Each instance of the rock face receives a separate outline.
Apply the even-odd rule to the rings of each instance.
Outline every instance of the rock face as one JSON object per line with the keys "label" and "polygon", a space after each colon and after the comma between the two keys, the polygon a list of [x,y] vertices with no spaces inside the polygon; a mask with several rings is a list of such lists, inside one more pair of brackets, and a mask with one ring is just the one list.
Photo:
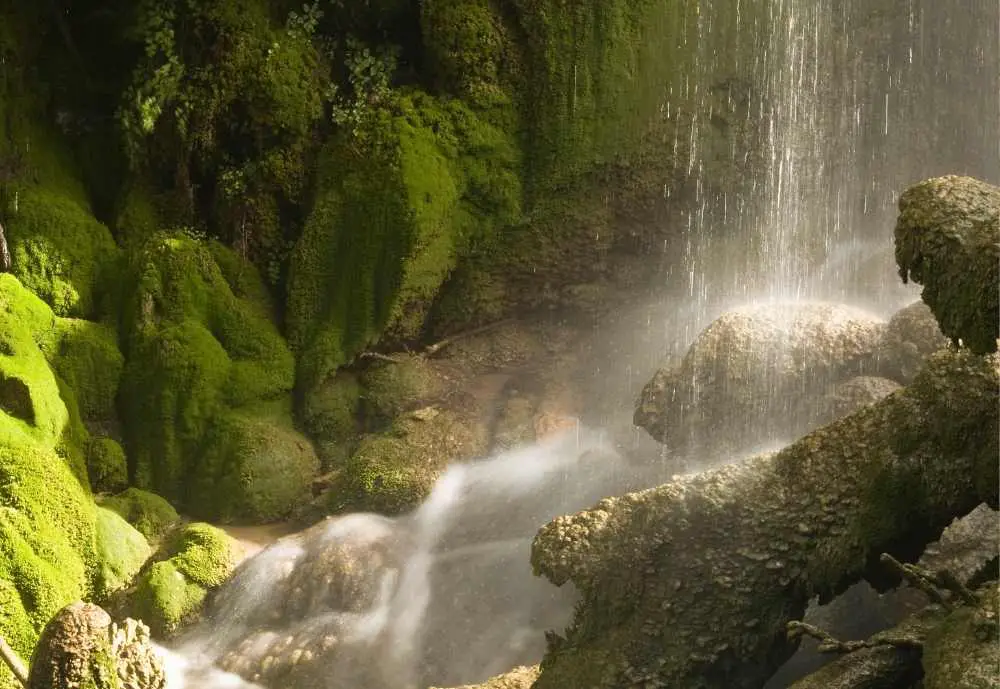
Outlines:
{"label": "rock face", "polygon": [[465,685],[454,689],[530,689],[532,685],[538,676],[539,670],[538,666],[522,666],[516,668],[505,674],[492,678],[483,684],[475,685]]}
{"label": "rock face", "polygon": [[83,687],[97,689],[163,689],[166,685],[161,661],[155,654],[150,643],[148,628],[135,620],[127,619],[121,628],[113,624],[109,615],[100,606],[76,601],[62,609],[48,624],[42,634],[32,660],[27,689],[74,689]]}
{"label": "rock face", "polygon": [[822,303],[790,304],[777,303],[746,307],[723,314],[699,335],[679,364],[658,371],[643,392],[633,421],[677,453],[698,452],[703,458],[746,450],[796,437],[834,418],[844,410],[843,397],[838,398],[832,386],[867,371],[885,331],[884,323],[871,314],[844,306]]}
{"label": "rock face", "polygon": [[559,586],[572,580],[583,596],[565,638],[551,637],[536,689],[639,686],[681,686],[693,689],[748,689],[759,687],[796,646],[785,636],[785,623],[800,618],[813,595],[823,603],[863,577],[879,589],[896,584],[895,576],[877,561],[880,553],[888,552],[901,559],[915,559],[955,516],[966,514],[984,501],[994,506],[998,503],[998,360],[965,353],[941,352],[931,358],[910,387],[806,436],[780,452],[679,479],[655,489],[604,500],[590,510],[553,521],[537,534],[532,551],[533,568]]}
{"label": "rock face", "polygon": [[944,334],[953,340],[960,340],[975,353],[996,352],[1000,325],[1000,188],[968,177],[947,176],[927,180],[907,189],[900,197],[900,212],[895,231],[897,265],[903,282],[910,280],[923,285],[922,298],[934,313]]}

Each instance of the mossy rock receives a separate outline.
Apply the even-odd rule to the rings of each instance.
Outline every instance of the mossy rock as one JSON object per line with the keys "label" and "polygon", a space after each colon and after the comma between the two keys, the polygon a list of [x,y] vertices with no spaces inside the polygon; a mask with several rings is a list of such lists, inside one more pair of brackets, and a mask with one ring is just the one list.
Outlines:
{"label": "mossy rock", "polygon": [[204,447],[200,462],[186,477],[186,489],[193,514],[204,515],[223,522],[241,521],[258,523],[276,521],[285,517],[300,503],[309,498],[311,482],[319,471],[319,461],[309,440],[293,428],[290,401],[225,412],[217,416],[203,441]]}
{"label": "mossy rock", "polygon": [[91,486],[95,493],[117,493],[125,489],[128,484],[128,471],[127,462],[124,451],[119,443],[112,438],[105,436],[91,438],[87,448],[87,468]]}
{"label": "mossy rock", "polygon": [[152,554],[152,549],[142,534],[134,528],[116,512],[99,505],[96,509],[96,539],[97,561],[94,588],[94,594],[97,600],[105,600],[113,594],[126,588]]}
{"label": "mossy rock", "polygon": [[175,509],[163,498],[153,493],[136,488],[131,487],[116,495],[101,499],[100,505],[117,513],[150,541],[159,541],[180,519]]}
{"label": "mossy rock", "polygon": [[363,389],[354,373],[342,372],[312,388],[304,396],[301,411],[301,417],[306,431],[320,443],[331,442],[342,442],[352,438],[358,433],[358,417]]}
{"label": "mossy rock", "polygon": [[[65,605],[89,594],[95,561],[95,523],[94,508],[89,496],[62,459],[52,450],[26,438],[13,442],[8,439],[0,440],[0,604],[0,634],[22,658],[29,658],[39,634],[50,618]],[[5,667],[0,672],[0,687],[9,684],[10,675]]]}
{"label": "mossy rock", "polygon": [[117,334],[109,325],[78,319],[60,318],[56,320],[57,341],[49,356],[52,366],[59,376],[74,392],[82,420],[96,426],[106,428],[114,425],[116,396],[124,362],[124,358],[118,347]]}
{"label": "mossy rock", "polygon": [[511,137],[479,117],[458,101],[438,100],[419,92],[401,92],[366,132],[365,147],[336,140],[322,153],[316,198],[291,258],[287,307],[288,338],[300,357],[299,381],[305,391],[321,383],[368,346],[384,337],[394,342],[412,341],[421,335],[428,312],[443,282],[477,238],[488,237],[520,215],[520,194],[517,150]]}
{"label": "mossy rock", "polygon": [[46,301],[58,316],[86,316],[94,315],[99,299],[100,282],[105,268],[114,265],[118,251],[109,230],[95,219],[88,208],[73,199],[44,187],[28,187],[20,194],[17,211],[11,215],[6,227],[14,274],[27,287]]}
{"label": "mossy rock", "polygon": [[384,433],[365,437],[347,464],[337,490],[330,492],[330,507],[335,511],[353,510],[377,512],[390,515],[402,513],[415,507],[427,496],[436,480],[450,463],[482,454],[486,451],[485,430],[452,412],[428,407],[402,416]]}
{"label": "mossy rock", "polygon": [[155,563],[142,574],[129,600],[129,614],[145,622],[150,628],[153,635],[163,638],[173,635],[184,625],[194,620],[199,613],[208,591],[219,586],[229,577],[236,565],[235,542],[221,530],[208,524],[190,523],[171,539],[165,551],[166,559]]}
{"label": "mossy rock", "polygon": [[[224,247],[202,243],[186,236],[157,235],[133,261],[130,271],[130,292],[123,327],[126,361],[119,398],[126,444],[136,486],[155,490],[199,517],[212,518],[235,513],[258,514],[247,506],[261,499],[260,494],[239,493],[257,484],[243,472],[269,454],[248,438],[236,442],[220,441],[220,437],[232,437],[232,419],[254,417],[246,409],[273,399],[289,405],[294,378],[294,358],[259,299],[264,290],[256,270]],[[247,297],[235,294],[215,257],[222,256],[228,275]],[[265,445],[288,447],[288,433],[279,433]],[[223,486],[236,493],[223,505],[215,498]],[[257,442],[264,432],[259,426],[245,428]],[[210,432],[216,434],[211,442],[204,440]],[[265,470],[256,465],[255,476]],[[238,283],[234,271],[241,270]]]}
{"label": "mossy rock", "polygon": [[372,429],[389,422],[402,413],[431,402],[445,392],[445,383],[432,364],[426,358],[419,356],[398,356],[398,361],[380,361],[369,367],[362,376],[364,411],[366,424]]}

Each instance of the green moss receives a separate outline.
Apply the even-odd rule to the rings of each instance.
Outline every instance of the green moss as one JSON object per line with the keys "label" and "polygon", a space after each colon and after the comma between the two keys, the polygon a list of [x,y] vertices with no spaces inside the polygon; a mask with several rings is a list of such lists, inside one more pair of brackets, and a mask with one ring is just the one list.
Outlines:
{"label": "green moss", "polygon": [[42,628],[59,609],[72,601],[85,597],[90,589],[88,563],[94,563],[95,517],[89,496],[63,461],[52,449],[23,438],[16,442],[0,441],[0,596],[4,602],[0,616],[0,633],[23,657],[28,658]]}
{"label": "green moss", "polygon": [[387,332],[394,341],[408,341],[420,336],[427,312],[444,280],[476,237],[489,235],[518,215],[520,194],[516,149],[508,135],[484,121],[458,101],[437,100],[418,92],[397,94],[389,110],[371,124],[363,143],[339,141],[324,150],[316,200],[291,257],[287,320],[290,341],[300,356],[300,382],[307,391]]}
{"label": "green moss", "polygon": [[[123,326],[126,360],[119,401],[135,484],[161,493],[198,515],[211,519],[229,511],[215,499],[213,486],[225,484],[233,492],[232,503],[244,506],[258,501],[241,492],[256,484],[240,472],[292,444],[290,424],[253,424],[253,441],[219,442],[219,436],[233,436],[232,418],[254,418],[251,412],[233,412],[271,399],[289,402],[294,373],[294,358],[258,299],[263,290],[257,270],[221,246],[209,247],[190,238],[161,235],[151,242],[133,263],[130,272],[131,291]],[[232,280],[236,281],[238,269],[244,298],[234,294],[213,255],[222,257]],[[262,443],[270,449],[256,452],[267,427],[276,431],[275,440]],[[287,464],[294,464],[300,453]]]}
{"label": "green moss", "polygon": [[485,442],[477,430],[451,412],[428,408],[399,418],[387,432],[365,437],[344,468],[343,490],[331,491],[332,508],[337,511],[345,509],[397,514],[416,507],[429,493],[434,483],[450,462],[473,456],[485,450]]}
{"label": "green moss", "polygon": [[179,517],[175,509],[163,498],[153,493],[131,487],[116,495],[101,499],[100,505],[117,513],[150,541],[158,541],[175,525],[179,522]]}
{"label": "green moss", "polygon": [[178,570],[171,560],[165,560],[152,565],[140,579],[132,598],[131,615],[141,620],[149,626],[152,634],[161,638],[177,631],[181,625],[188,621],[198,613],[206,595],[205,589],[190,581]]}
{"label": "green moss", "polygon": [[168,558],[154,564],[143,573],[130,600],[130,613],[148,624],[154,636],[167,636],[174,633],[198,614],[208,591],[222,584],[232,572],[235,565],[234,542],[221,530],[204,523],[194,523],[188,525],[171,540],[165,552]]}
{"label": "green moss", "polygon": [[309,440],[295,430],[292,423],[290,400],[252,408],[225,412],[218,415],[203,441],[204,449],[199,462],[186,477],[190,503],[194,514],[210,516],[223,522],[238,521],[264,522],[275,521],[286,517],[295,506],[308,498],[312,479],[318,472],[319,462]]}
{"label": "green moss", "polygon": [[362,383],[365,389],[363,396],[365,418],[370,427],[390,422],[404,411],[408,411],[428,402],[441,395],[444,389],[443,382],[432,366],[425,358],[417,356],[402,357],[398,362],[378,362],[366,370],[362,377]]}
{"label": "green moss", "polygon": [[112,438],[104,436],[99,436],[91,439],[87,447],[86,465],[91,487],[95,492],[116,493],[125,489],[128,484],[128,468],[124,451],[118,442]]}
{"label": "green moss", "polygon": [[358,431],[358,417],[362,387],[353,373],[339,373],[338,375],[309,390],[304,397],[301,415],[305,429],[311,436],[321,442],[340,442],[351,439]]}
{"label": "green moss", "polygon": [[56,320],[57,342],[48,356],[57,375],[74,391],[82,419],[99,427],[112,426],[116,416],[115,399],[124,362],[123,356],[119,350],[115,331],[106,325],[84,320],[61,318]]}
{"label": "green moss", "polygon": [[19,196],[17,211],[10,216],[6,228],[12,259],[12,270],[25,286],[44,299],[58,316],[89,316],[94,314],[103,269],[117,257],[117,249],[108,229],[93,218],[88,207],[60,193],[41,187],[25,189]]}
{"label": "green moss", "polygon": [[151,555],[152,550],[143,535],[135,529],[116,512],[104,507],[96,507],[96,551],[97,559],[94,594],[98,600],[106,600],[108,596],[128,586]]}
{"label": "green moss", "polygon": [[176,554],[170,559],[176,569],[190,581],[207,589],[215,588],[225,582],[235,567],[234,544],[231,538],[222,530],[205,523],[193,523],[186,526],[177,536],[172,548]]}

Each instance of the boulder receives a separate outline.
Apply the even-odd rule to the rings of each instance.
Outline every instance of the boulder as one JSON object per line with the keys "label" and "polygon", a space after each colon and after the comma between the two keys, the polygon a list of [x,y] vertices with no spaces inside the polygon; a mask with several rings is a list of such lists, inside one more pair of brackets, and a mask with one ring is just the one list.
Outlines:
{"label": "boulder", "polygon": [[[465,685],[455,689],[530,689],[532,685],[538,676],[539,670],[538,666],[520,666],[507,673],[492,678],[481,684],[475,685]],[[439,689],[433,687],[430,689]]]}
{"label": "boulder", "polygon": [[643,390],[633,421],[677,453],[699,452],[704,459],[751,450],[791,439],[837,417],[839,407],[831,402],[831,386],[867,371],[885,330],[884,322],[867,312],[845,306],[818,302],[810,303],[768,303],[744,307],[723,314],[702,332],[679,363],[659,370]]}
{"label": "boulder", "polygon": [[98,606],[78,601],[63,608],[46,625],[33,656],[27,685],[28,689],[76,689],[82,687],[93,689],[165,689],[166,683],[162,662],[156,654],[150,641],[148,628],[132,619],[125,620],[122,626],[113,624],[110,615]]}
{"label": "boulder", "polygon": [[895,229],[896,260],[901,278],[923,285],[921,297],[934,313],[944,334],[954,341],[960,340],[975,353],[996,352],[1000,326],[1000,188],[969,177],[946,176],[923,181],[909,188],[901,195],[899,203],[900,212]]}
{"label": "boulder", "polygon": [[943,334],[931,309],[923,301],[917,301],[896,312],[888,322],[883,339],[878,350],[877,369],[880,375],[903,384],[910,383],[929,355],[948,345],[950,341]]}

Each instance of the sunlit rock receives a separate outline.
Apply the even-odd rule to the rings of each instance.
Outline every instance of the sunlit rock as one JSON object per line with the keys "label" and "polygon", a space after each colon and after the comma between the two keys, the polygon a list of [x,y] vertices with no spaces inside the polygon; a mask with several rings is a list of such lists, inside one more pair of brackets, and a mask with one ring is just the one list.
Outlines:
{"label": "sunlit rock", "polygon": [[703,330],[678,365],[659,370],[644,389],[633,421],[674,451],[682,453],[698,452],[704,459],[726,452],[741,452],[791,439],[838,416],[838,405],[830,404],[835,384],[866,372],[885,330],[884,322],[872,314],[846,306],[818,302],[814,303],[769,303],[743,307],[724,314]]}

